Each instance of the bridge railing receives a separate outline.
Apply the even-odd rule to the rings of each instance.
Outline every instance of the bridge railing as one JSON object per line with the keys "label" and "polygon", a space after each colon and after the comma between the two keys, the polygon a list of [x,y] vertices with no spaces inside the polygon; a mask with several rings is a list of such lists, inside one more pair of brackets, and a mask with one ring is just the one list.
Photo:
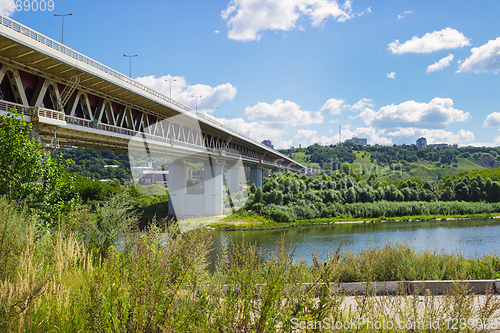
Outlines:
{"label": "bridge railing", "polygon": [[[223,128],[228,131],[243,137],[247,140],[267,149],[268,147],[257,141],[221,123],[210,117],[176,101],[167,96],[160,93],[96,61],[38,32],[24,25],[4,16],[0,15],[0,20],[2,25],[22,34],[36,41],[60,52],[72,58],[89,65],[103,72],[121,80],[133,86],[149,93],[156,97],[161,99],[181,109],[194,114],[198,117],[218,126]],[[277,152],[278,155],[283,155]]]}
{"label": "bridge railing", "polygon": [[8,112],[13,110],[17,110],[18,113],[21,114],[28,116],[32,116],[33,110],[29,107],[24,106],[20,104],[15,103],[2,100],[0,100],[0,110],[3,111]]}
{"label": "bridge railing", "polygon": [[9,102],[2,100],[0,100],[0,110],[7,112],[14,110],[18,113],[26,116],[35,117],[43,117],[63,121],[65,120],[65,114],[62,112],[49,109],[41,107],[27,107],[23,105],[17,103]]}
{"label": "bridge railing", "polygon": [[102,123],[97,123],[94,121],[66,115],[65,119],[67,123],[80,126],[106,131],[145,139],[164,143],[169,144],[175,146],[181,146],[193,148],[205,151],[209,151],[209,149],[204,146],[197,145],[177,140],[173,138],[167,138],[133,130]]}
{"label": "bridge railing", "polygon": [[31,107],[32,112],[31,116],[36,116],[54,119],[56,120],[65,121],[65,116],[64,112],[57,111],[40,107]]}
{"label": "bridge railing", "polygon": [[[134,136],[175,146],[182,146],[196,149],[208,152],[217,153],[221,152],[217,149],[193,144],[173,139],[141,132],[111,125],[100,123],[96,123],[95,121],[66,115],[62,112],[40,107],[27,107],[17,103],[0,100],[0,111],[8,112],[14,110],[21,114],[32,117],[36,116],[49,118],[62,121],[66,121],[67,124],[70,124],[121,134],[129,136]],[[231,156],[236,158],[243,157],[258,160],[258,158],[247,156],[232,148],[227,147],[222,150],[226,156]],[[263,159],[270,164],[278,166],[279,165],[265,158]]]}

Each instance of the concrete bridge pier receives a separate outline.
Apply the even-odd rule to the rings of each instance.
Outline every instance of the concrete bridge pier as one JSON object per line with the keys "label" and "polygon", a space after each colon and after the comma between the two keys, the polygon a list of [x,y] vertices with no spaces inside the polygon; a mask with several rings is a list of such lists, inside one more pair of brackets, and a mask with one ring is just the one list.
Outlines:
{"label": "concrete bridge pier", "polygon": [[250,174],[250,181],[253,186],[254,183],[257,187],[261,187],[263,183],[263,169],[257,166],[252,166]]}
{"label": "concrete bridge pier", "polygon": [[205,162],[204,187],[204,203],[200,202],[200,204],[204,204],[204,215],[208,216],[212,216],[223,215],[223,175],[224,165],[218,163],[211,158],[208,162]]}
{"label": "concrete bridge pier", "polygon": [[187,194],[187,175],[188,169],[186,164],[178,162],[175,162],[169,165],[169,179],[168,188],[169,192],[168,211],[169,215],[176,215],[177,217],[185,215],[185,198]]}
{"label": "concrete bridge pier", "polygon": [[228,177],[227,181],[229,194],[232,195],[240,191],[240,181],[246,181],[245,177],[244,170],[243,168],[236,165],[231,167],[228,171]]}
{"label": "concrete bridge pier", "polygon": [[188,193],[187,179],[188,177],[188,168],[186,164],[180,162],[176,162],[169,165],[169,215],[175,215],[178,219],[187,216],[215,216],[223,214],[223,173],[224,165],[212,160],[205,163],[203,189],[203,193]]}

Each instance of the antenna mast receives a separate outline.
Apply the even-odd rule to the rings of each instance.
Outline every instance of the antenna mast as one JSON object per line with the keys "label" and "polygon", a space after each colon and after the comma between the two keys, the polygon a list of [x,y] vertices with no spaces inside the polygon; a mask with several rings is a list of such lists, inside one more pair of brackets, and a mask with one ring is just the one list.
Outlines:
{"label": "antenna mast", "polygon": [[341,125],[339,125],[339,145],[340,145],[342,141],[341,140]]}

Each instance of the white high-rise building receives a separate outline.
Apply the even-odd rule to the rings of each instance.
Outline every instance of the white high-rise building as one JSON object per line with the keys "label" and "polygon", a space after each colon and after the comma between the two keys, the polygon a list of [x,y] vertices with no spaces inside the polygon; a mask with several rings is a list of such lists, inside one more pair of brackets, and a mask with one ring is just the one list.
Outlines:
{"label": "white high-rise building", "polygon": [[422,149],[427,147],[427,142],[426,138],[422,137],[416,140],[416,144],[417,148]]}
{"label": "white high-rise building", "polygon": [[351,142],[354,144],[363,146],[367,145],[367,138],[360,138],[354,137],[351,139],[345,140]]}

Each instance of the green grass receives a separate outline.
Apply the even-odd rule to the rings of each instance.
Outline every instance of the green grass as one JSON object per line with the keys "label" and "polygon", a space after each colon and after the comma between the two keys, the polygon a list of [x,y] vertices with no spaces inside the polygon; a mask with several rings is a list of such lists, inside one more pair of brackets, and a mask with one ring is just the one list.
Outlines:
{"label": "green grass", "polygon": [[305,152],[296,152],[298,153],[293,153],[292,159],[301,164],[303,164],[307,163],[309,156],[308,154],[307,156]]}
{"label": "green grass", "polygon": [[372,164],[371,160],[370,159],[371,155],[369,152],[355,151],[354,152],[355,156],[356,154],[356,159],[354,162],[354,164],[368,165],[368,166]]}
{"label": "green grass", "polygon": [[[412,179],[416,178],[425,180],[430,179],[436,180],[447,174],[458,174],[462,172],[466,172],[487,169],[465,158],[457,157],[458,166],[453,168],[453,164],[438,166],[436,162],[432,162],[421,160],[417,162],[411,162],[407,164],[411,167],[409,171],[396,172],[386,173],[391,169],[386,166],[373,164],[370,159],[372,153],[361,151],[352,151],[357,156],[353,164],[355,170],[361,174],[365,170],[365,174],[362,176],[365,181],[373,173],[378,175],[377,181],[385,181],[390,178],[393,179]],[[292,158],[299,163],[303,164],[307,164],[310,156],[304,152],[292,153]]]}
{"label": "green grass", "polygon": [[412,221],[437,221],[449,219],[491,219],[500,215],[500,213],[493,213],[471,214],[460,215],[456,214],[450,215],[426,215],[404,216],[392,217],[370,218],[342,217],[320,218],[305,220],[297,220],[290,222],[276,222],[272,220],[254,213],[246,211],[240,211],[214,223],[210,223],[209,227],[220,230],[260,230],[283,229],[296,227],[307,226],[330,224],[341,222],[346,223],[372,223],[389,222]]}
{"label": "green grass", "polygon": [[[380,177],[378,180],[387,180],[387,178],[394,178],[411,179],[415,178],[427,180],[428,179],[432,179],[436,180],[448,174],[454,175],[463,172],[468,172],[476,170],[483,170],[485,168],[465,158],[458,157],[458,166],[453,168],[453,164],[437,166],[437,164],[426,161],[413,162],[408,164],[411,168],[410,171],[403,171],[402,173],[396,172],[389,175]],[[366,174],[364,178],[367,178]]]}
{"label": "green grass", "polygon": [[[339,322],[357,322],[361,319],[401,322],[434,320],[444,324],[447,318],[488,319],[500,308],[500,301],[490,290],[481,305],[473,306],[476,299],[467,286],[467,279],[497,279],[500,271],[500,259],[496,254],[470,258],[457,254],[448,254],[437,250],[417,251],[406,244],[387,244],[383,247],[367,248],[356,254],[349,252],[341,253],[341,246],[323,260],[311,253],[313,264],[293,260],[293,249],[281,239],[271,253],[265,254],[250,242],[230,242],[221,252],[220,263],[213,272],[209,268],[209,251],[213,248],[212,233],[202,228],[182,233],[176,228],[153,224],[143,231],[114,229],[115,223],[108,224],[119,218],[111,205],[102,222],[90,221],[84,210],[60,219],[61,229],[50,232],[36,233],[36,217],[18,212],[16,207],[0,198],[0,253],[4,254],[0,259],[0,331],[5,332],[267,332],[292,332],[291,318],[303,321],[319,321],[327,317]],[[419,288],[408,295],[403,289],[398,297],[375,297],[377,290],[350,297],[353,306],[344,303],[346,294],[334,287],[337,282],[357,282],[421,280],[440,280],[460,280],[440,298]],[[107,232],[113,234],[114,241],[103,251],[96,252],[95,242],[106,236]],[[364,327],[357,332],[370,332],[374,331]],[[115,200],[115,206],[127,203]],[[441,302],[438,313],[434,305]]]}

